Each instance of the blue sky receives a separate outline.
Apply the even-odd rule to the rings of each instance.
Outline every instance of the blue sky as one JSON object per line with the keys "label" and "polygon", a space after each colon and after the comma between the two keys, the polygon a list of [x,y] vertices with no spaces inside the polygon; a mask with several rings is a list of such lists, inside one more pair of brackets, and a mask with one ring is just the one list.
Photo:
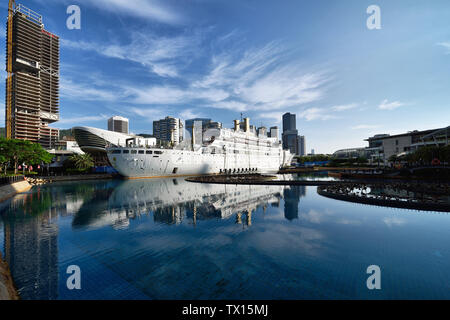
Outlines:
{"label": "blue sky", "polygon": [[[61,37],[61,121],[54,127],[65,128],[82,125],[106,128],[106,119],[114,114],[130,118],[130,129],[135,133],[151,133],[153,120],[169,115],[186,119],[199,116],[213,118],[228,127],[243,113],[256,125],[281,125],[281,115],[286,112],[296,113],[299,133],[306,136],[308,153],[312,148],[318,153],[331,153],[341,148],[365,146],[364,139],[378,133],[399,133],[412,130],[436,128],[450,125],[450,4],[449,0],[419,1],[411,0],[381,1],[349,0],[345,1],[327,0],[304,1],[228,0],[133,0],[26,0],[19,2],[43,15],[45,28]],[[68,30],[66,26],[66,8],[73,3],[81,7],[81,30]],[[380,6],[382,29],[370,30],[366,27],[367,7],[373,4]],[[3,1],[0,8],[7,18],[7,3]],[[0,31],[4,39],[5,27],[1,23]]]}

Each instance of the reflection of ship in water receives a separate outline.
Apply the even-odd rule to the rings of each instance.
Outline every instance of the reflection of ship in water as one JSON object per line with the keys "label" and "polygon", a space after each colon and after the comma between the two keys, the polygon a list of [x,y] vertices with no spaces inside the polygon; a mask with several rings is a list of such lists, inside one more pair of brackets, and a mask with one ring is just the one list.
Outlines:
{"label": "reflection of ship in water", "polygon": [[[127,228],[132,220],[142,215],[152,215],[156,222],[166,224],[177,224],[184,221],[194,225],[203,220],[214,219],[228,219],[234,215],[233,221],[244,226],[251,226],[255,211],[260,208],[265,212],[268,206],[279,207],[284,196],[285,211],[297,210],[300,197],[304,194],[304,189],[296,187],[272,186],[216,185],[190,183],[182,179],[167,179],[163,180],[152,180],[85,182],[73,185],[69,184],[58,184],[35,188],[33,192],[18,195],[0,207],[0,213],[4,229],[4,256],[10,267],[20,294],[23,299],[39,299],[48,300],[57,299],[59,287],[64,284],[59,280],[58,255],[58,220],[73,216],[72,228],[99,228],[110,225],[115,229]],[[285,214],[286,219],[291,218]]]}
{"label": "reflection of ship in water", "polygon": [[284,191],[284,186],[255,186],[199,184],[187,182],[183,179],[166,179],[162,180],[148,180],[126,181],[115,189],[108,201],[109,212],[119,214],[118,216],[123,216],[133,217],[152,212],[155,222],[170,224],[180,224],[185,218],[190,220],[195,224],[198,220],[215,219],[226,219],[236,213],[251,211],[255,211],[258,207],[273,203],[279,203]]}
{"label": "reflection of ship in water", "polygon": [[[214,219],[226,219],[235,214],[245,215],[245,220],[236,219],[245,223],[251,222],[251,213],[260,207],[264,207],[268,205],[277,206],[289,187],[279,186],[261,186],[200,184],[187,182],[183,179],[156,179],[151,180],[136,180],[122,181],[116,186],[107,190],[94,197],[94,201],[87,202],[83,205],[75,216],[72,224],[74,228],[86,227],[95,228],[109,225],[117,229],[127,228],[131,220],[140,216],[152,214],[155,221],[159,223],[170,224],[179,224],[186,219],[194,224],[201,220]],[[286,194],[291,197],[290,193]]]}

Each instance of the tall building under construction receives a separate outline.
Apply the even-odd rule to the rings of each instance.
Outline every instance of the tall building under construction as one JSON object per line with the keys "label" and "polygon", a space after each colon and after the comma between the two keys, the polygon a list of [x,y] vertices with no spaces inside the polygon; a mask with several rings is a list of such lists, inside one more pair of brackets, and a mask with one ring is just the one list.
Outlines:
{"label": "tall building under construction", "polygon": [[7,27],[7,57],[6,61],[8,74],[6,86],[6,138],[21,139],[39,143],[46,149],[53,148],[59,134],[58,130],[48,126],[59,120],[59,37],[45,30],[42,21],[42,16],[25,7],[10,0]]}

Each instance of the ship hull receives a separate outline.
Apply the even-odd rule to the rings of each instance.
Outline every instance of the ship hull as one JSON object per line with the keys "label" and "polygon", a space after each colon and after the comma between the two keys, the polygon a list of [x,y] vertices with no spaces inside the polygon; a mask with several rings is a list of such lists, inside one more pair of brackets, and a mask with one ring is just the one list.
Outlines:
{"label": "ship hull", "polygon": [[113,167],[123,176],[129,178],[148,178],[165,177],[188,176],[226,173],[258,172],[262,173],[277,172],[283,164],[283,160],[280,155],[264,156],[229,154],[205,154],[198,152],[166,149],[155,152],[161,152],[161,154],[116,154],[108,152],[108,158]]}

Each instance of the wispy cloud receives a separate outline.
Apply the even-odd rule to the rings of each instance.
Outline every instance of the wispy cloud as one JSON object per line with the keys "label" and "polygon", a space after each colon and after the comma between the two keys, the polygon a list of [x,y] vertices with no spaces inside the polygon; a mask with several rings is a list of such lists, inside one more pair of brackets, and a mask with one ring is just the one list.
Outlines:
{"label": "wispy cloud", "polygon": [[106,115],[100,114],[102,115],[90,116],[81,116],[65,117],[58,122],[58,125],[65,125],[69,124],[74,125],[80,125],[86,123],[92,122],[101,121],[108,119],[109,117]]}
{"label": "wispy cloud", "polygon": [[[84,6],[96,7],[102,11],[119,15],[124,15],[147,19],[166,24],[177,25],[184,23],[185,19],[181,14],[162,0],[134,0],[131,2],[127,0],[98,0],[94,1],[90,0],[78,0],[77,3]],[[35,0],[47,6],[49,1],[68,4],[72,4],[74,1],[66,0]]]}
{"label": "wispy cloud", "polygon": [[211,107],[214,108],[220,109],[229,110],[240,112],[242,112],[250,110],[249,106],[246,103],[238,101],[232,100],[228,100],[226,101],[222,101],[211,104]]}
{"label": "wispy cloud", "polygon": [[[328,72],[323,70],[313,71],[302,68],[299,61],[286,59],[286,48],[278,42],[272,42],[262,47],[248,49],[242,52],[233,48],[212,57],[210,71],[198,81],[194,82],[193,87],[202,88],[214,88],[224,90],[230,94],[230,104],[239,105],[239,110],[248,110],[263,111],[274,110],[301,105],[321,99],[325,93],[325,85],[331,80]],[[227,102],[222,102],[214,105],[213,107],[221,108],[225,106]]]}
{"label": "wispy cloud", "polygon": [[4,126],[5,120],[5,103],[0,103],[0,126]]}
{"label": "wispy cloud", "polygon": [[60,84],[61,96],[65,98],[81,100],[86,101],[113,101],[118,99],[119,92],[116,91],[111,88],[99,88],[85,83],[75,82],[73,80],[63,77],[61,77]]}
{"label": "wispy cloud", "polygon": [[126,109],[132,114],[135,114],[145,119],[149,122],[151,122],[154,120],[167,116],[167,110],[164,110],[160,108],[147,108],[131,107]]}
{"label": "wispy cloud", "polygon": [[201,100],[205,103],[222,101],[228,97],[228,93],[220,89],[207,89],[203,90],[187,88],[181,88],[173,86],[151,86],[149,87],[144,87],[140,88],[134,87],[128,87],[125,89],[127,97],[128,96],[134,97],[130,100],[134,103],[141,104],[180,104],[197,100]]}
{"label": "wispy cloud", "polygon": [[381,110],[394,110],[405,105],[406,104],[398,101],[396,101],[390,102],[386,99],[377,107]]}
{"label": "wispy cloud", "polygon": [[267,112],[259,114],[259,118],[265,119],[269,119],[273,121],[278,124],[281,123],[281,119],[282,119],[283,112]]}
{"label": "wispy cloud", "polygon": [[67,48],[95,52],[101,56],[134,62],[140,64],[161,77],[179,77],[179,68],[186,65],[193,56],[200,45],[201,37],[199,33],[194,33],[191,35],[181,35],[173,37],[163,37],[157,36],[151,33],[135,32],[131,32],[130,36],[131,41],[125,44],[121,43],[110,43],[104,44],[95,42],[83,41],[62,40],[62,45]]}
{"label": "wispy cloud", "polygon": [[396,226],[402,226],[406,224],[406,220],[402,218],[394,217],[386,217],[381,220],[390,228]]}
{"label": "wispy cloud", "polygon": [[[351,104],[340,105],[329,107],[310,107],[305,109],[300,107],[290,109],[290,113],[291,112],[298,114],[299,118],[304,119],[307,121],[312,121],[317,120],[322,121],[334,119],[338,118],[337,113],[357,108],[359,104],[353,103]],[[281,119],[284,112],[264,112],[259,114],[259,117],[262,118],[272,119],[278,123],[281,122]]]}
{"label": "wispy cloud", "polygon": [[193,109],[187,109],[180,112],[179,113],[180,118],[183,119],[188,119],[201,118],[206,116],[203,113],[196,111]]}
{"label": "wispy cloud", "polygon": [[[326,85],[331,79],[328,72],[323,70],[313,71],[301,68],[299,61],[286,59],[286,50],[280,43],[272,42],[264,46],[243,50],[228,48],[211,56],[210,65],[203,71],[197,70],[193,73],[184,72],[177,81],[170,84],[162,81],[150,86],[137,86],[133,84],[109,84],[115,89],[89,85],[84,91],[80,84],[75,84],[75,88],[71,88],[68,83],[62,86],[65,96],[83,96],[85,91],[88,97],[103,99],[109,101],[115,97],[134,104],[163,105],[179,105],[189,103],[201,108],[214,108],[238,111],[269,111],[292,107],[296,108],[304,104],[319,100],[325,95]],[[131,37],[135,39],[142,38],[137,46],[128,45],[124,46],[112,45],[103,46],[90,43],[64,41],[65,46],[82,50],[92,50],[101,55],[134,61],[151,68],[153,72],[165,77],[179,77],[177,65],[195,47],[194,43],[200,43],[200,38],[196,36],[181,36],[174,38],[156,38],[150,35],[137,34]]]}
{"label": "wispy cloud", "polygon": [[352,104],[342,105],[334,106],[331,108],[333,111],[337,111],[337,112],[350,110],[354,109],[358,107],[358,104],[354,103]]}
{"label": "wispy cloud", "polygon": [[356,130],[371,129],[375,129],[381,127],[378,125],[373,125],[362,124],[358,125],[351,127],[351,129]]}
{"label": "wispy cloud", "polygon": [[309,108],[307,109],[302,111],[299,115],[300,118],[303,118],[308,121],[317,120],[325,120],[334,119],[337,117],[336,116],[329,114],[329,110],[322,108]]}
{"label": "wispy cloud", "polygon": [[441,43],[437,43],[437,45],[442,47],[446,49],[446,54],[450,54],[450,42],[439,42]]}

